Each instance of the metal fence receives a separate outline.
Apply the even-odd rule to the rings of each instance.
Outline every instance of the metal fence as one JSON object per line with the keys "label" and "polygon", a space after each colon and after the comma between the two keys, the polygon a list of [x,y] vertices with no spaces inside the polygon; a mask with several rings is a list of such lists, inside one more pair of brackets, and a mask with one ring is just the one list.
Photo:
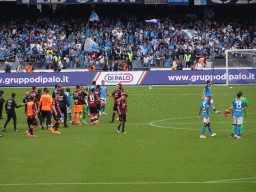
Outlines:
{"label": "metal fence", "polygon": [[[132,66],[134,69],[139,68],[172,68],[173,64],[173,60],[171,59],[157,59],[155,60],[150,60],[146,63],[142,60],[133,60],[132,62]],[[229,60],[229,67],[256,67],[256,60],[249,60],[246,58],[233,58]],[[51,61],[45,62],[46,61],[42,62],[21,62],[23,63],[23,70],[25,70],[25,67],[30,63],[35,70],[38,69],[53,69],[55,64]],[[88,63],[77,61],[79,62],[73,61],[68,62],[70,63],[62,63],[62,69],[89,69],[91,65]],[[214,60],[206,60],[206,68],[225,68],[226,66],[226,60],[224,59],[216,59]],[[11,70],[16,70],[20,62],[8,62],[11,68]],[[114,68],[113,60],[108,60],[107,62],[108,70],[112,70]],[[93,61],[97,70],[101,69],[103,64],[101,62],[97,61]],[[115,61],[116,63],[117,61],[119,70],[121,70],[122,64],[126,61],[122,60],[117,60]],[[6,62],[0,62],[0,70],[4,70]],[[198,59],[192,59],[191,62],[191,66],[193,65],[194,61],[198,61]],[[185,63],[184,60],[180,61],[185,69]]]}

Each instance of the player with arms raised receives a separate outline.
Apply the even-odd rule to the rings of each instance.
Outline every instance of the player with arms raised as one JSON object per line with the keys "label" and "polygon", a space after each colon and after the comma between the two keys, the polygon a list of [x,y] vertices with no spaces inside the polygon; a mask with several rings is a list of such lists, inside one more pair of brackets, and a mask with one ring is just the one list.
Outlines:
{"label": "player with arms raised", "polygon": [[[209,80],[208,79],[207,84],[205,87],[204,92],[203,90],[202,100],[207,100],[208,96],[211,96],[211,81]],[[220,112],[221,111],[217,111],[214,105],[213,100],[212,98],[210,102],[211,102],[212,109],[214,110],[215,114],[219,114]]]}
{"label": "player with arms raised", "polygon": [[237,92],[237,99],[233,101],[232,106],[227,110],[225,111],[231,111],[233,115],[233,120],[234,130],[235,138],[240,139],[241,139],[240,133],[241,127],[241,126],[243,123],[243,114],[242,110],[244,110],[244,118],[246,118],[246,111],[244,102],[240,99],[242,95],[240,91],[238,94]]}
{"label": "player with arms raised", "polygon": [[124,94],[118,101],[117,107],[119,116],[119,120],[120,122],[117,129],[117,132],[120,133],[120,128],[122,124],[122,133],[128,133],[124,131],[126,119],[126,114],[129,115],[127,105],[127,99],[128,95],[126,94]]}
{"label": "player with arms raised", "polygon": [[203,101],[201,104],[199,111],[198,119],[200,119],[201,110],[202,112],[203,110],[202,114],[203,120],[204,125],[203,125],[201,133],[200,138],[207,138],[203,135],[206,129],[206,126],[208,126],[208,129],[212,137],[216,136],[216,134],[211,132],[213,131],[212,130],[210,126],[210,107],[211,103],[210,103],[212,98],[210,97],[212,96],[208,96],[207,99],[208,100]]}

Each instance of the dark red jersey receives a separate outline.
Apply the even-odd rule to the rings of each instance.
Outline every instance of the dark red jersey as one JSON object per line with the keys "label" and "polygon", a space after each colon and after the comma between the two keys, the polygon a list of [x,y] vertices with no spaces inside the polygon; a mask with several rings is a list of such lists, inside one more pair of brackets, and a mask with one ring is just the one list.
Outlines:
{"label": "dark red jersey", "polygon": [[97,107],[97,102],[98,96],[94,93],[89,93],[88,98],[88,102],[89,108],[92,108]]}
{"label": "dark red jersey", "polygon": [[[98,91],[96,88],[95,93],[96,94],[99,99],[101,94],[100,90],[99,89]],[[97,101],[97,104],[100,104],[100,101]]]}
{"label": "dark red jersey", "polygon": [[75,105],[81,105],[85,104],[84,97],[84,95],[79,91],[75,91],[73,94],[73,98],[75,101]]}
{"label": "dark red jersey", "polygon": [[55,107],[55,111],[58,113],[60,113],[59,108],[59,100],[55,99],[52,101],[52,105]]}
{"label": "dark red jersey", "polygon": [[127,106],[127,100],[121,99],[119,99],[118,102],[118,104],[121,114],[126,114]]}
{"label": "dark red jersey", "polygon": [[34,98],[34,103],[38,104],[40,99],[38,97],[38,93],[34,91],[32,91],[31,93],[30,91],[30,96],[33,96]]}
{"label": "dark red jersey", "polygon": [[114,98],[114,104],[118,104],[118,100],[121,96],[121,94],[120,90],[115,90],[112,94],[112,95]]}
{"label": "dark red jersey", "polygon": [[122,97],[125,93],[125,92],[123,88],[119,89],[119,90],[121,94]]}

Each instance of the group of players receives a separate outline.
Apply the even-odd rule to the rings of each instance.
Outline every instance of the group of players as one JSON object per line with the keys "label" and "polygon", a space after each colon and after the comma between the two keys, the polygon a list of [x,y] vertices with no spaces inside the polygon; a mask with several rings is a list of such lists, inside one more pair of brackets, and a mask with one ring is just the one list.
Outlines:
{"label": "group of players", "polygon": [[[29,129],[25,133],[30,137],[36,137],[33,132],[40,121],[41,129],[51,130],[55,134],[61,134],[58,130],[60,123],[63,123],[65,128],[67,128],[67,115],[69,116],[70,122],[74,125],[82,125],[79,120],[82,116],[84,125],[87,124],[85,120],[87,115],[91,121],[91,125],[98,125],[99,121],[98,121],[100,114],[106,115],[105,111],[106,99],[108,97],[114,97],[114,103],[112,119],[110,123],[114,122],[116,112],[118,112],[120,122],[116,131],[120,133],[120,129],[122,125],[122,133],[126,133],[124,129],[125,129],[126,114],[129,115],[127,105],[127,98],[128,96],[123,89],[121,84],[117,84],[115,89],[112,94],[107,94],[107,88],[105,85],[104,79],[99,86],[94,80],[91,84],[84,87],[81,85],[76,85],[76,90],[71,97],[70,88],[66,88],[66,93],[62,85],[56,85],[52,95],[49,94],[48,88],[40,89],[36,90],[35,86],[32,87],[32,92],[26,92],[22,103],[18,107],[15,100],[16,94],[12,92],[12,97],[6,101],[5,108],[7,115],[7,119],[3,129],[4,133],[8,124],[11,119],[13,119],[14,125],[14,132],[18,131],[16,128],[16,122],[17,124],[15,109],[25,105],[25,110],[26,118]],[[72,97],[74,101],[73,117],[71,117]],[[51,125],[51,116],[53,116],[54,125]],[[74,122],[76,117],[76,123]]]}
{"label": "group of players", "polygon": [[[248,107],[248,103],[246,99],[247,98],[242,97],[242,92],[238,92],[236,96],[236,99],[232,102],[232,106],[229,109],[225,110],[225,117],[227,117],[229,113],[232,113],[233,121],[232,131],[231,135],[228,135],[228,137],[233,137],[238,139],[242,139],[241,138],[244,128],[243,121],[244,123],[244,118],[246,118],[246,111],[245,107]],[[204,135],[205,130],[207,125],[212,138],[213,137],[216,136],[216,133],[213,133],[210,124],[210,111],[211,107],[212,107],[216,115],[217,114],[221,113],[218,111],[216,111],[211,94],[211,81],[207,81],[207,84],[203,92],[202,99],[205,100],[201,103],[199,111],[198,119],[200,119],[201,111],[202,113],[203,121],[204,125],[203,125],[201,133],[200,138],[207,138]]]}

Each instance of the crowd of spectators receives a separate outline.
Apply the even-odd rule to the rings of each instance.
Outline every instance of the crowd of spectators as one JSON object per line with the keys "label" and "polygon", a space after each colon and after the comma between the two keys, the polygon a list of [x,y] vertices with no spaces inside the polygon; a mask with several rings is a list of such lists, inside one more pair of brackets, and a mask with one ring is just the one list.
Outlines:
{"label": "crowd of spectators", "polygon": [[[132,61],[137,60],[140,67],[163,66],[172,67],[174,62],[177,61],[176,66],[181,62],[182,67],[187,67],[182,64],[185,54],[191,54],[191,58],[198,58],[202,57],[209,59],[225,58],[225,50],[230,49],[256,49],[256,22],[249,22],[236,19],[230,20],[229,22],[212,20],[204,21],[198,19],[190,20],[181,20],[161,19],[160,23],[156,25],[149,24],[142,21],[138,21],[135,17],[127,21],[122,21],[122,18],[115,20],[103,19],[98,22],[85,22],[81,19],[71,19],[67,20],[57,19],[50,19],[45,17],[37,19],[24,19],[6,20],[0,21],[0,61],[19,62],[32,62],[34,68],[51,68],[57,71],[61,68],[66,68],[71,66],[77,68],[91,67],[92,62],[98,67],[111,66],[113,60],[119,60],[126,61],[128,67],[132,68]],[[98,48],[99,52],[93,52],[89,53],[84,51],[84,44],[87,38],[92,38],[99,46]],[[184,29],[188,29],[195,30],[197,33],[191,41],[185,34],[180,31]]]}

